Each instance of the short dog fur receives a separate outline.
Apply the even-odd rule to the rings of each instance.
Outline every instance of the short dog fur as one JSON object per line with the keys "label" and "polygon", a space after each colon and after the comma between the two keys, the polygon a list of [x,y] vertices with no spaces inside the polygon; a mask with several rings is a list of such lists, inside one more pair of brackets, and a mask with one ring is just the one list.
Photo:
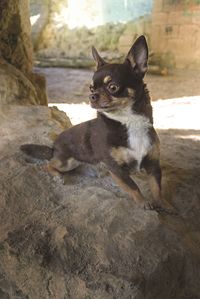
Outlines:
{"label": "short dog fur", "polygon": [[[114,180],[141,206],[147,208],[160,210],[165,209],[170,209],[171,206],[161,198],[161,170],[159,160],[159,140],[153,125],[152,108],[149,93],[146,86],[142,80],[147,70],[148,54],[148,49],[145,37],[141,35],[135,42],[131,48],[122,64],[109,64],[102,59],[94,47],[92,49],[92,53],[97,65],[90,88],[91,93],[89,97],[91,106],[97,110],[97,118],[80,124],[66,130],[59,135],[54,143],[53,148],[41,145],[28,144],[20,146],[22,151],[31,156],[41,159],[50,159],[49,164],[49,169],[53,171],[64,172],[72,170],[82,162],[94,164],[101,162],[105,163]],[[130,175],[133,171],[145,169],[148,175],[148,178],[154,201],[152,202],[145,200],[139,188]]]}

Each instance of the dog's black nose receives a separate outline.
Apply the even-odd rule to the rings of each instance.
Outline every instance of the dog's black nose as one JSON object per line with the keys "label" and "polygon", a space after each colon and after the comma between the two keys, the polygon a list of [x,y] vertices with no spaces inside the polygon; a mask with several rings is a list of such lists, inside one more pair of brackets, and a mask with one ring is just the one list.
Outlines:
{"label": "dog's black nose", "polygon": [[99,94],[97,93],[92,93],[94,94],[90,94],[89,97],[90,101],[93,102],[98,100],[99,98]]}

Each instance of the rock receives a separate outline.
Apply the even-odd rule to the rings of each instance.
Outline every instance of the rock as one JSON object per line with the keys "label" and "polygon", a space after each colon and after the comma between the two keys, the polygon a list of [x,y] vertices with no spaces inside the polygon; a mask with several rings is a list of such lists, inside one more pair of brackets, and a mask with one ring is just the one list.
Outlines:
{"label": "rock", "polygon": [[0,79],[1,83],[0,88],[0,104],[43,104],[47,104],[46,99],[46,91],[42,85],[46,86],[45,85],[45,80],[43,76],[36,75],[32,74],[32,81],[34,82],[35,78],[41,78],[40,82],[41,88],[37,84],[37,88],[20,70],[10,64],[9,64],[4,61],[0,61]]}
{"label": "rock", "polygon": [[28,16],[29,16],[28,1],[21,1],[3,0],[0,4],[0,29],[1,27],[0,36],[0,56],[20,70],[24,73],[31,72],[33,64],[33,56],[32,45],[30,37],[31,29],[30,22]]}
{"label": "rock", "polygon": [[30,0],[30,15],[32,26],[32,33],[31,31],[33,46],[36,51],[38,47],[38,45],[41,41],[41,37],[42,33],[49,21],[50,11],[49,0],[43,0],[42,2],[38,0]]}
{"label": "rock", "polygon": [[145,34],[148,43],[150,46],[150,36],[151,20],[151,16],[149,15],[145,15],[133,21],[128,22],[125,27],[125,29],[123,33],[120,37],[118,43],[118,48],[119,52],[125,55],[127,54],[131,46],[136,38],[141,35]]}
{"label": "rock", "polygon": [[0,88],[0,103],[6,104],[4,103],[34,104],[47,105],[47,98],[45,88],[45,80],[43,76],[32,73],[33,61],[33,54],[31,38],[31,27],[29,19],[29,7],[28,0],[21,1],[15,0],[2,0],[0,4],[0,79],[1,83]]}
{"label": "rock", "polygon": [[[198,181],[191,177],[192,182],[191,186],[175,179],[180,178],[180,166],[166,156],[164,167],[164,190],[169,192],[169,186],[173,185],[173,200],[180,213],[179,216],[158,215],[157,212],[140,210],[118,187],[106,173],[102,176],[95,175],[94,166],[89,171],[89,165],[83,172],[84,164],[81,171],[73,172],[73,182],[64,184],[60,178],[50,176],[40,164],[27,163],[24,156],[19,150],[19,146],[24,143],[31,142],[52,145],[52,135],[58,134],[68,122],[58,118],[55,110],[51,111],[47,107],[1,106],[0,113],[0,153],[1,157],[0,164],[0,256],[1,272],[4,279],[0,281],[0,295],[4,298],[35,298],[112,299],[175,298],[173,299],[199,298],[200,289],[199,216],[199,201],[194,190],[198,190]],[[174,135],[169,136],[164,134],[162,140],[164,148],[168,147]],[[139,180],[147,198],[149,193],[144,182]],[[174,143],[174,152],[180,148],[180,142]],[[167,173],[170,185],[167,186],[165,174]],[[184,195],[190,200],[182,201]],[[181,156],[185,154],[182,148]],[[196,171],[197,177],[200,172]]]}
{"label": "rock", "polygon": [[48,100],[46,92],[46,79],[44,75],[32,72],[27,75],[28,78],[33,85],[34,86],[37,97],[36,98],[37,104],[42,105],[48,106]]}

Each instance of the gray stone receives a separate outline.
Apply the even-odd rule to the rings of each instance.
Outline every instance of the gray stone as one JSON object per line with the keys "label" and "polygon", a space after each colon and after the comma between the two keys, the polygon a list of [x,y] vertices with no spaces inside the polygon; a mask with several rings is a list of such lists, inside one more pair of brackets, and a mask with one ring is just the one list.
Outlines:
{"label": "gray stone", "polygon": [[21,103],[47,105],[47,99],[45,87],[45,80],[43,76],[32,73],[33,61],[33,54],[31,38],[31,27],[29,17],[29,9],[28,0],[5,0],[0,1],[0,79],[1,84],[0,87],[0,103],[14,103],[23,104]]}
{"label": "gray stone", "polygon": [[[197,176],[200,175],[197,169],[191,168],[191,173],[188,173],[186,163],[179,172],[181,160],[173,161],[173,157],[165,152],[163,191],[170,196],[179,212],[178,216],[159,215],[153,211],[145,211],[138,208],[123,191],[123,193],[106,173],[102,176],[95,175],[95,168],[88,166],[72,174],[73,182],[69,184],[67,176],[64,183],[59,177],[51,177],[41,164],[26,163],[26,159],[19,150],[20,145],[29,142],[51,145],[53,137],[63,130],[63,122],[52,118],[52,112],[46,107],[1,106],[0,118],[0,263],[8,281],[12,282],[10,286],[13,293],[20,289],[21,298],[125,299],[185,298],[200,298],[199,267],[200,266],[199,245],[199,201],[197,196],[198,180],[193,179],[192,169],[194,169]],[[173,143],[174,151],[180,150],[180,155],[189,159],[180,142],[174,142],[174,135],[160,134],[164,149]],[[143,180],[138,178],[146,197],[150,195]],[[2,293],[6,299],[6,292]]]}

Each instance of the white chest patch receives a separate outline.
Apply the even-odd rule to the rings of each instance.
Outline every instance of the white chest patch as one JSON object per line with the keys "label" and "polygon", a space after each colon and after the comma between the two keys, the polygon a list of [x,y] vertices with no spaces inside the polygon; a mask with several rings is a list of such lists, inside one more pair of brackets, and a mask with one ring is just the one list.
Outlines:
{"label": "white chest patch", "polygon": [[152,146],[148,134],[148,129],[153,126],[152,125],[147,117],[138,114],[134,114],[129,106],[127,108],[115,113],[104,112],[104,114],[108,117],[117,121],[120,122],[127,127],[128,137],[128,144],[129,150],[128,148],[129,156],[131,152],[133,159],[137,160],[138,164],[138,168],[139,167],[143,157],[149,152]]}

